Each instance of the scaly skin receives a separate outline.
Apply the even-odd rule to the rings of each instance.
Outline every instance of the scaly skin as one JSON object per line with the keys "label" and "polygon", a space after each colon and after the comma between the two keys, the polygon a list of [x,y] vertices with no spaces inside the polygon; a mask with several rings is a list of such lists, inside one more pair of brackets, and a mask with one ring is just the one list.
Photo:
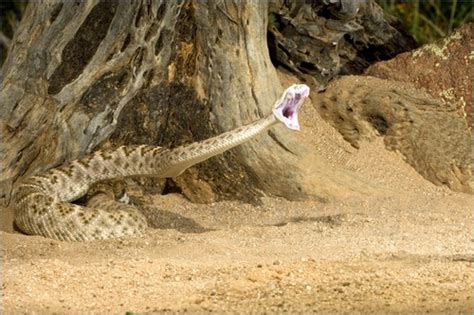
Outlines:
{"label": "scaly skin", "polygon": [[[167,149],[145,145],[131,146],[122,146],[114,150],[98,151],[83,159],[74,161],[36,176],[30,177],[23,181],[14,192],[12,205],[15,209],[15,222],[18,228],[27,234],[39,235],[59,240],[74,241],[85,241],[141,234],[147,226],[144,216],[137,210],[132,207],[121,207],[114,211],[80,206],[70,203],[87,193],[91,185],[99,181],[122,178],[129,176],[172,177],[179,175],[187,168],[245,142],[281,121],[294,130],[294,121],[285,120],[281,113],[275,109],[274,114],[247,125],[206,140],[173,149]],[[275,108],[281,107],[286,102],[297,111],[309,89],[301,85],[295,85],[286,90],[282,97],[277,103]]]}

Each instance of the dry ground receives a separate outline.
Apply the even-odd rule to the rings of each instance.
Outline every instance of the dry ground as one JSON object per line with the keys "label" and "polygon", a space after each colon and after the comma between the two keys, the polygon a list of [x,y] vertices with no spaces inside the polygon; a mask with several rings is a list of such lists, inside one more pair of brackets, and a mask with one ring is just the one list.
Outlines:
{"label": "dry ground", "polygon": [[320,159],[306,162],[325,198],[292,203],[275,197],[263,199],[259,206],[227,201],[208,205],[193,204],[176,194],[154,197],[154,206],[146,209],[147,216],[157,226],[142,237],[84,243],[67,243],[13,233],[9,228],[11,221],[8,210],[3,211],[4,232],[0,232],[2,243],[2,313],[80,313],[89,312],[123,314],[127,311],[143,313],[167,310],[197,312],[275,312],[400,313],[427,312],[472,314],[473,300],[472,195],[456,193],[428,182],[405,163],[399,154],[385,150],[382,140],[361,143],[361,148],[357,150],[348,145],[337,132],[320,118],[308,102],[302,113],[303,131],[297,135]]}

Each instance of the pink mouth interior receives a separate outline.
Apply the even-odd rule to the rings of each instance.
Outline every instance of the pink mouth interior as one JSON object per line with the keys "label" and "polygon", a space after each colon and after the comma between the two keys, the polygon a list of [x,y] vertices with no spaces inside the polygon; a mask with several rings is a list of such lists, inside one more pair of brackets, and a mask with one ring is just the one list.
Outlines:
{"label": "pink mouth interior", "polygon": [[280,100],[277,101],[273,110],[275,117],[280,121],[285,124],[287,128],[294,130],[300,130],[298,119],[298,112],[305,98],[309,96],[310,91],[309,87],[303,84],[294,84],[287,89],[282,96]]}
{"label": "pink mouth interior", "polygon": [[301,99],[301,94],[297,93],[296,93],[294,97],[295,98],[290,99],[284,108],[282,112],[282,115],[286,118],[287,118],[291,120],[293,119],[295,114],[297,110],[297,106],[299,102]]}

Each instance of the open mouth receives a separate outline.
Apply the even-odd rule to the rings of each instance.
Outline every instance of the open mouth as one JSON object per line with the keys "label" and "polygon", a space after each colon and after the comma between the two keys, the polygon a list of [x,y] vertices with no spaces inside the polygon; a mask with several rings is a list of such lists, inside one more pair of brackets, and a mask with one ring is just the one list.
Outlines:
{"label": "open mouth", "polygon": [[305,98],[309,96],[309,92],[310,90],[308,86],[303,84],[295,84],[286,89],[281,98],[277,101],[273,110],[274,115],[290,129],[296,130],[300,130],[298,119],[298,111],[305,99]]}

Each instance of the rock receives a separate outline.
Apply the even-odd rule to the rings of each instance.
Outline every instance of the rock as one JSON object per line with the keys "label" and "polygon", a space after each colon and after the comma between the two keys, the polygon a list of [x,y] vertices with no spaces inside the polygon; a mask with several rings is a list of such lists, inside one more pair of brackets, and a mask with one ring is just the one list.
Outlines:
{"label": "rock", "polygon": [[440,40],[432,44],[425,45],[418,49],[400,54],[391,60],[375,63],[366,70],[364,74],[384,79],[413,83],[416,88],[424,88],[432,97],[441,99],[446,103],[455,104],[459,113],[466,121],[467,126],[471,129],[472,123],[472,80],[471,73],[473,56],[471,52],[472,48],[471,40],[473,35],[473,22],[461,27],[449,37]]}
{"label": "rock", "polygon": [[383,136],[385,145],[388,149],[400,152],[408,163],[419,173],[434,184],[441,185],[446,185],[453,190],[464,192],[472,192],[470,160],[471,141],[468,128],[454,105],[434,99],[422,90],[414,88],[412,85],[394,81],[389,81],[367,76],[346,76],[332,82],[324,93],[318,95],[318,99],[314,99],[314,104],[319,104],[318,109],[323,117],[341,133],[344,139],[358,149],[360,140],[372,140],[378,136]]}

